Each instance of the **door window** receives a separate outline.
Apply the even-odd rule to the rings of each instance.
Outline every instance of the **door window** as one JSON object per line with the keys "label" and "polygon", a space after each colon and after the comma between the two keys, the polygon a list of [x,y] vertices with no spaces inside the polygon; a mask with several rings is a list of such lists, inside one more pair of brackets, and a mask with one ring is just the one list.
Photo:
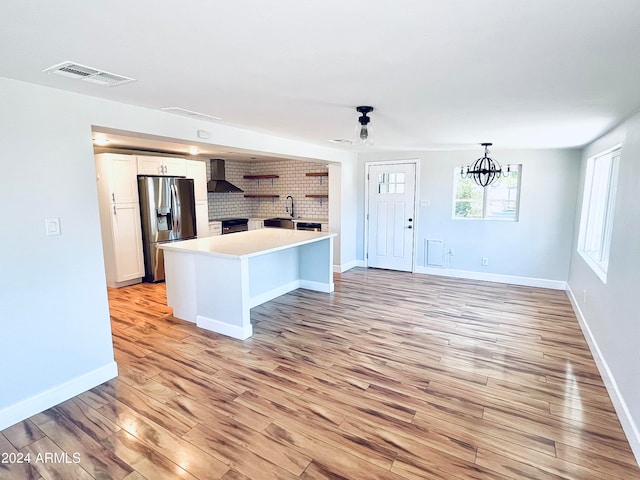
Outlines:
{"label": "door window", "polygon": [[405,187],[406,177],[404,172],[390,172],[386,173],[378,173],[378,194],[405,194]]}

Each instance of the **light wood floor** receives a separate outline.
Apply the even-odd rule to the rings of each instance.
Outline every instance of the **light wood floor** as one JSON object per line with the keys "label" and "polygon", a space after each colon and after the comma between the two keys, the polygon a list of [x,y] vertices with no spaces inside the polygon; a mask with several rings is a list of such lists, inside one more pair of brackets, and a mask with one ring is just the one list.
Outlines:
{"label": "light wood floor", "polygon": [[78,454],[79,463],[0,464],[0,479],[162,479],[185,478],[238,480],[245,479],[551,479],[640,479],[640,473],[564,292],[376,270],[355,269],[337,276],[334,295],[298,290],[251,310],[255,336],[244,342],[212,334],[172,317],[165,303],[164,285],[145,284],[109,291],[116,358],[120,371],[119,377],[1,432],[0,452]]}

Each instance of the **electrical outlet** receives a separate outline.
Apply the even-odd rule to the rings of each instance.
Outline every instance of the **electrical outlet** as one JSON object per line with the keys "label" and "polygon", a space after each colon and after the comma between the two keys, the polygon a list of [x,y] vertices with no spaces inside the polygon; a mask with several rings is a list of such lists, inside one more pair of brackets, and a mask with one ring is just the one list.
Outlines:
{"label": "electrical outlet", "polygon": [[489,261],[488,257],[483,257],[482,260],[482,266],[487,266],[489,265]]}

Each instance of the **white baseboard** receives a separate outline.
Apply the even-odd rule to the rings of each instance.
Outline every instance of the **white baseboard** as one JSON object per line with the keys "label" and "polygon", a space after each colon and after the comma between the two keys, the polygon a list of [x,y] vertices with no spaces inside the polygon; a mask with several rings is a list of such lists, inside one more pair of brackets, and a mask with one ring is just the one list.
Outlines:
{"label": "white baseboard", "polygon": [[91,371],[37,394],[22,401],[4,408],[0,410],[0,430],[2,430],[84,392],[118,376],[118,370],[116,362],[111,362],[101,367]]}
{"label": "white baseboard", "polygon": [[608,366],[607,362],[603,355],[583,313],[580,308],[573,292],[568,285],[567,293],[583,333],[612,402],[620,422],[628,440],[637,462],[640,464],[640,430],[635,422],[619,389],[612,373]]}
{"label": "white baseboard", "polygon": [[327,293],[330,293],[334,291],[334,283],[332,282],[328,284],[326,283],[312,281],[304,280],[300,280],[300,288],[305,289]]}
{"label": "white baseboard", "polygon": [[343,273],[355,267],[360,266],[365,266],[363,265],[358,265],[358,261],[354,259],[354,261],[345,264],[337,265],[333,265],[333,269],[334,273]]}
{"label": "white baseboard", "polygon": [[566,290],[567,286],[567,282],[563,281],[525,277],[469,271],[441,268],[416,266],[414,273],[426,274],[440,276],[469,279],[493,282],[526,286],[545,288],[560,290]]}
{"label": "white baseboard", "polygon": [[290,292],[298,288],[302,285],[300,280],[295,280],[288,283],[280,286],[276,288],[260,294],[250,298],[249,301],[249,308],[255,307],[280,296]]}
{"label": "white baseboard", "polygon": [[196,325],[201,328],[234,338],[244,340],[250,337],[253,333],[251,324],[244,326],[237,326],[199,315],[196,316]]}
{"label": "white baseboard", "polygon": [[142,278],[136,278],[129,280],[120,282],[108,281],[107,282],[107,286],[113,288],[119,288],[133,285],[138,284],[142,282]]}

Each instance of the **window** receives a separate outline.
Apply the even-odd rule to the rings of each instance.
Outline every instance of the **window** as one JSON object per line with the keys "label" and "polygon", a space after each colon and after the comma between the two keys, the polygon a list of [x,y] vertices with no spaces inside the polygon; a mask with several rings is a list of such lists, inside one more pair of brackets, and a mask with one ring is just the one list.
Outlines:
{"label": "window", "polygon": [[521,169],[521,165],[510,165],[510,174],[485,187],[478,186],[472,179],[461,178],[459,167],[454,172],[454,200],[453,219],[480,219],[495,220],[518,221]]}
{"label": "window", "polygon": [[383,194],[404,194],[405,180],[405,173],[401,172],[396,173],[378,173],[378,193]]}
{"label": "window", "polygon": [[614,206],[618,167],[621,146],[617,146],[592,158],[588,159],[584,190],[580,228],[577,250],[602,281],[606,283],[606,277],[608,265],[613,219]]}

